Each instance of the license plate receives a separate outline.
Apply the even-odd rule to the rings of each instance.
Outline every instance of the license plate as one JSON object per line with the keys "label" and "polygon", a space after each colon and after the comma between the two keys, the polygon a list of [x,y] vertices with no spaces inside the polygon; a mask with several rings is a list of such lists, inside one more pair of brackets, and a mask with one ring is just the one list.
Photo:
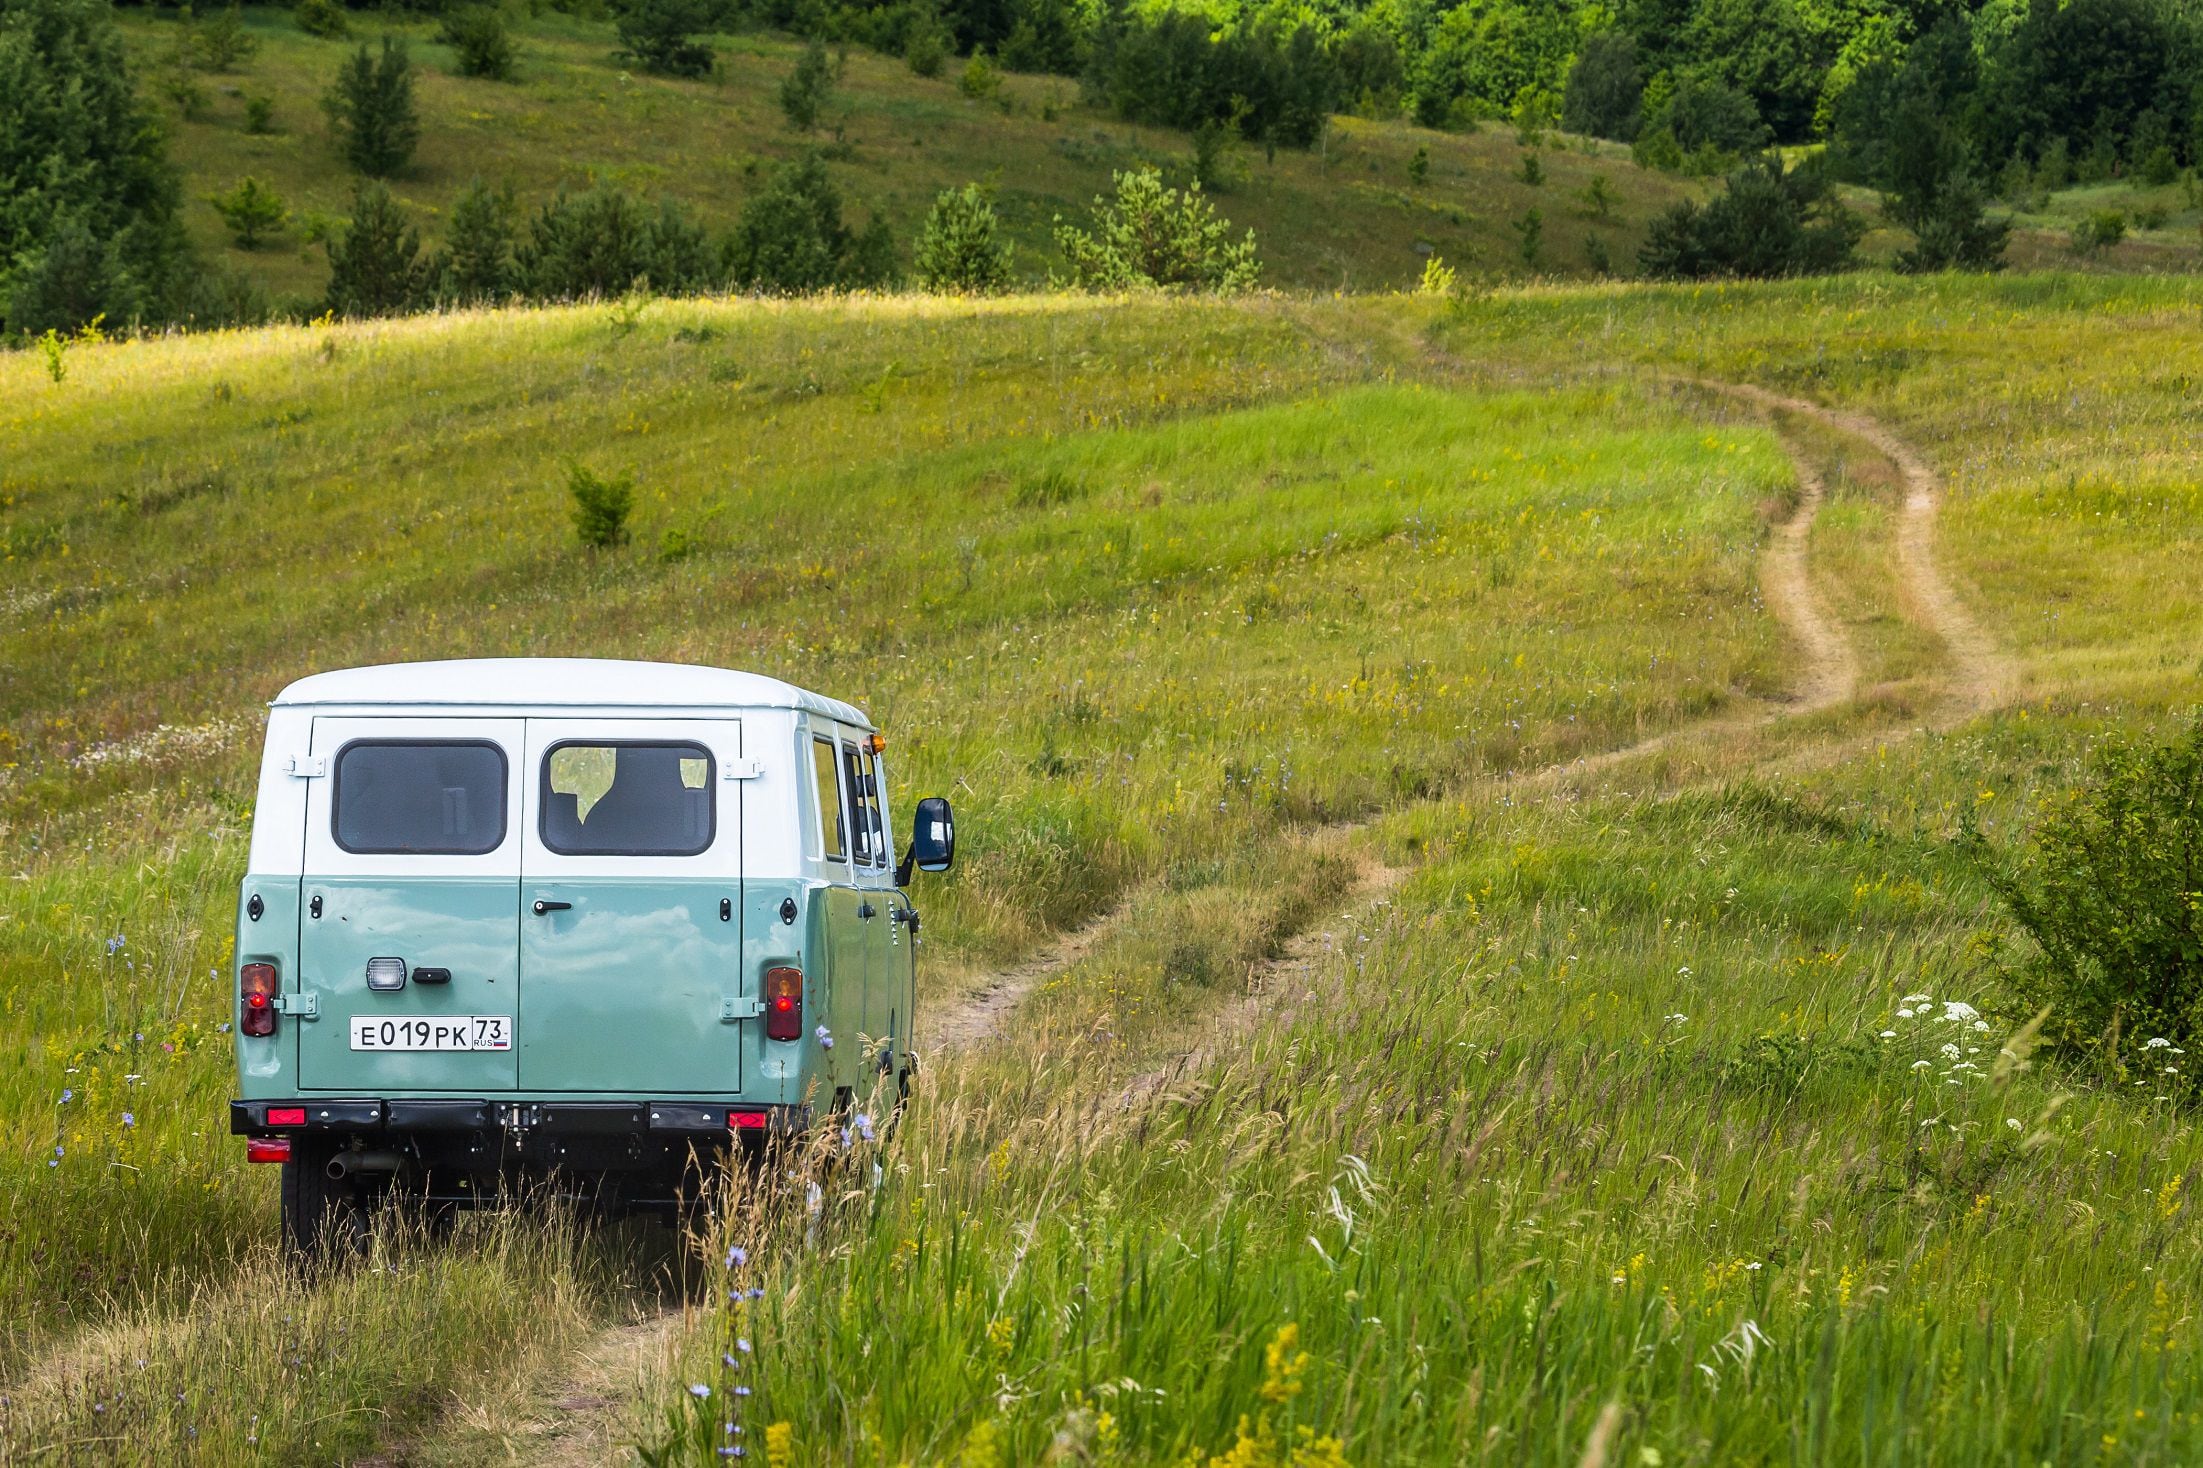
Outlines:
{"label": "license plate", "polygon": [[503,1051],[511,1049],[513,1026],[509,1016],[445,1016],[430,1018],[379,1018],[356,1015],[351,1021],[351,1048],[356,1051]]}

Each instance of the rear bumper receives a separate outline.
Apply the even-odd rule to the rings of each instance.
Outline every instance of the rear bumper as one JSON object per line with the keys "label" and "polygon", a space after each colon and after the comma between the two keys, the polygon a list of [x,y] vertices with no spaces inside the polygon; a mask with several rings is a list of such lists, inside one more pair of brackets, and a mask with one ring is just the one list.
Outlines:
{"label": "rear bumper", "polygon": [[[617,1137],[693,1140],[737,1134],[747,1137],[791,1136],[808,1128],[808,1107],[680,1100],[562,1102],[455,1099],[306,1098],[231,1101],[231,1134],[245,1136],[401,1137],[428,1134],[487,1136],[501,1134],[516,1141],[524,1138]],[[304,1121],[272,1124],[270,1110],[303,1112]]]}

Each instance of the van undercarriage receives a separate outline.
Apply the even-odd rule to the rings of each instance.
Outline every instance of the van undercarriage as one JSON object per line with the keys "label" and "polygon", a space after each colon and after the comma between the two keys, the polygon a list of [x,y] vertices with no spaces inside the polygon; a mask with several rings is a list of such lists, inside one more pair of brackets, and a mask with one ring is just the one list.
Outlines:
{"label": "van undercarriage", "polygon": [[352,1226],[372,1207],[392,1203],[419,1207],[433,1220],[518,1197],[570,1201],[607,1215],[672,1214],[697,1201],[718,1169],[735,1156],[760,1152],[768,1140],[801,1133],[810,1121],[807,1107],[692,1100],[501,1101],[485,1099],[417,1099],[305,1098],[231,1102],[231,1132],[251,1139],[258,1158],[284,1164],[284,1219],[296,1244],[308,1247],[325,1228]]}

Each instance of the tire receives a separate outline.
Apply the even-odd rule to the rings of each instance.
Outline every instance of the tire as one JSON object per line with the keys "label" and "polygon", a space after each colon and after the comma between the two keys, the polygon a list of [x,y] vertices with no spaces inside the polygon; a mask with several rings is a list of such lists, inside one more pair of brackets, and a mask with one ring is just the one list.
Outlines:
{"label": "tire", "polygon": [[294,1144],[292,1160],[281,1165],[281,1203],[284,1240],[294,1262],[308,1270],[326,1268],[365,1255],[369,1232],[366,1211],[352,1181],[330,1180],[325,1169],[335,1149],[326,1143],[310,1143],[302,1139]]}

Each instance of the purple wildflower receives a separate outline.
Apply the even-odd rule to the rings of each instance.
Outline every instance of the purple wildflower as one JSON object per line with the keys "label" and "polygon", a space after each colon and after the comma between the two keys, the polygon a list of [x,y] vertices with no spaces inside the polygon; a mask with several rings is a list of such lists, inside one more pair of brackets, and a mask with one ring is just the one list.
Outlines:
{"label": "purple wildflower", "polygon": [[815,1029],[815,1037],[823,1049],[831,1050],[834,1042],[831,1033],[823,1024]]}
{"label": "purple wildflower", "polygon": [[736,1351],[747,1354],[752,1351],[751,1343],[747,1338],[737,1337],[735,1343]]}
{"label": "purple wildflower", "polygon": [[136,1125],[134,1114],[127,1111],[122,1114],[122,1125],[126,1128],[132,1128]]}
{"label": "purple wildflower", "polygon": [[866,1142],[872,1142],[875,1138],[875,1127],[869,1115],[860,1113],[854,1119],[857,1131]]}
{"label": "purple wildflower", "polygon": [[738,1385],[731,1388],[732,1394],[737,1397],[741,1397],[745,1398],[751,1395],[751,1390],[748,1386],[742,1385]]}
{"label": "purple wildflower", "polygon": [[738,1245],[729,1248],[726,1258],[726,1267],[732,1269],[744,1267],[748,1261],[747,1251]]}
{"label": "purple wildflower", "polygon": [[119,933],[106,941],[106,951],[108,956],[112,957],[125,946],[126,941],[125,936]]}
{"label": "purple wildflower", "polygon": [[68,1104],[75,1098],[75,1091],[71,1088],[65,1088],[61,1094],[60,1099],[60,1104]]}
{"label": "purple wildflower", "polygon": [[707,1385],[700,1383],[692,1383],[688,1389],[691,1395],[699,1400],[708,1398],[711,1394],[711,1388]]}

